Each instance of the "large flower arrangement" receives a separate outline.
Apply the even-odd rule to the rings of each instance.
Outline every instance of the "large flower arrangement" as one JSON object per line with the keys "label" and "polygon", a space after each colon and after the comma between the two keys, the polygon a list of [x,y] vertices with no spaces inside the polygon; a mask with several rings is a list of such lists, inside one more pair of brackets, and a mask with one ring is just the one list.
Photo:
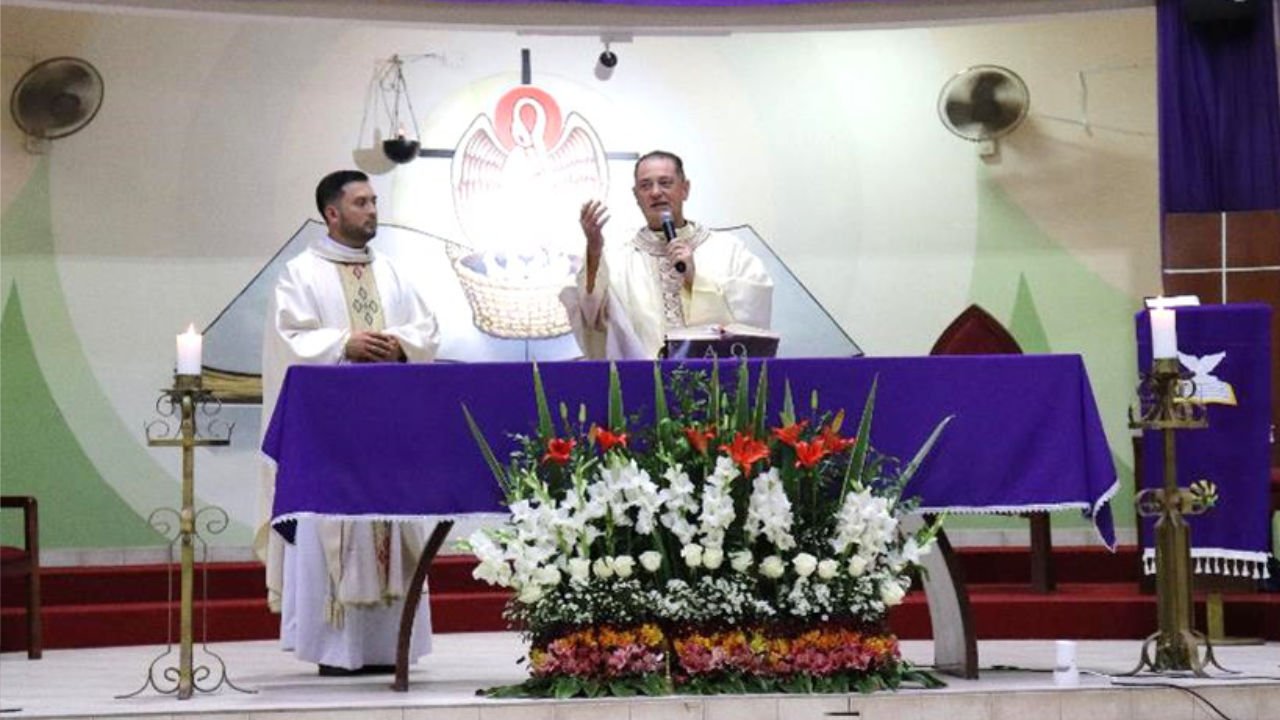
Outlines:
{"label": "large flower arrangement", "polygon": [[624,413],[617,368],[611,368],[607,425],[588,424],[584,407],[573,417],[562,403],[556,424],[535,366],[534,378],[538,423],[535,434],[516,436],[518,447],[505,465],[499,462],[469,412],[466,418],[505,494],[512,515],[504,525],[475,532],[461,545],[479,558],[475,577],[515,591],[506,615],[530,640],[530,679],[520,685],[493,689],[493,694],[567,697],[685,692],[869,691],[913,681],[932,686],[938,681],[906,664],[885,621],[888,608],[902,601],[920,557],[930,549],[937,526],[905,533],[898,518],[913,505],[900,492],[947,422],[943,419],[913,460],[905,466],[874,451],[868,441],[876,388],[873,383],[855,435],[846,434],[844,411],[822,411],[815,393],[803,415],[795,409],[789,385],[775,422],[769,422],[767,366],[761,365],[753,398],[746,363],[740,363],[733,382],[721,383],[718,363],[707,372],[677,367],[666,382],[655,364],[652,421],[642,427]]}

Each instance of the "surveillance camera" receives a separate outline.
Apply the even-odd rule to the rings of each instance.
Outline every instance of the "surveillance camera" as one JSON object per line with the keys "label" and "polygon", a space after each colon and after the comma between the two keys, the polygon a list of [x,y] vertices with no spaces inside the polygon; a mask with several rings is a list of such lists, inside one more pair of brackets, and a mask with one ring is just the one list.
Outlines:
{"label": "surveillance camera", "polygon": [[618,58],[616,54],[610,50],[606,49],[599,55],[599,63],[605,68],[613,69],[618,63]]}

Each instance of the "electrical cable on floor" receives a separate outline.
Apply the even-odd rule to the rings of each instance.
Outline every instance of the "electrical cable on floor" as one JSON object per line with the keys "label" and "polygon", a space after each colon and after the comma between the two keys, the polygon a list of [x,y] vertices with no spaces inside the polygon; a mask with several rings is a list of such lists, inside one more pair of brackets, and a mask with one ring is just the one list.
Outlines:
{"label": "electrical cable on floor", "polygon": [[[1214,680],[1265,680],[1280,681],[1280,677],[1270,676],[1243,675],[1230,671],[1231,675],[1219,678],[1212,677],[1196,678],[1192,676],[1168,674],[1145,674],[1141,676],[1134,676],[1135,680],[1128,680],[1105,672],[1081,669],[1079,673],[1106,679],[1115,687],[1142,687],[1171,688],[1188,693],[1204,704],[1223,720],[1233,720],[1203,695],[1191,687],[1171,682],[1147,681],[1141,680],[1142,677],[1157,677]],[[979,671],[1002,672],[1052,673],[1054,669],[1030,668],[1012,665],[999,664],[984,668]]]}
{"label": "electrical cable on floor", "polygon": [[1170,682],[1137,682],[1119,681],[1115,678],[1108,676],[1112,684],[1121,687],[1144,687],[1171,688],[1188,693],[1207,706],[1223,720],[1233,720],[1203,695],[1190,687]]}

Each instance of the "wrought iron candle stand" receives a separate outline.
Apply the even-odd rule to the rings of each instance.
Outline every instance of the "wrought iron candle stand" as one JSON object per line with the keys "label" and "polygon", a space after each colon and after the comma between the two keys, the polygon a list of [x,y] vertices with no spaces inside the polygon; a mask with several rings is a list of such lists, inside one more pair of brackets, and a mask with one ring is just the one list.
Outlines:
{"label": "wrought iron candle stand", "polygon": [[[1203,404],[1192,400],[1195,386],[1181,372],[1176,358],[1155,358],[1151,373],[1142,377],[1138,389],[1138,418],[1130,408],[1130,428],[1163,431],[1163,487],[1139,490],[1134,497],[1140,517],[1155,517],[1155,548],[1158,630],[1144,640],[1138,666],[1128,675],[1134,675],[1146,668],[1154,672],[1189,671],[1198,676],[1206,676],[1206,663],[1224,670],[1215,660],[1211,643],[1204,635],[1194,630],[1191,574],[1190,533],[1185,517],[1204,513],[1212,504],[1212,496],[1179,487],[1177,479],[1175,432],[1207,428],[1207,413]],[[1204,648],[1203,659],[1200,652],[1201,644]]]}
{"label": "wrought iron candle stand", "polygon": [[[168,582],[170,608],[166,617],[166,649],[150,663],[143,685],[134,692],[116,697],[122,699],[137,696],[149,687],[162,694],[176,694],[179,699],[190,699],[195,691],[215,692],[223,685],[244,693],[257,692],[238,687],[228,678],[225,662],[207,646],[208,623],[207,602],[203,603],[201,650],[212,659],[212,664],[194,665],[194,600],[195,544],[200,543],[203,569],[202,584],[206,602],[208,591],[208,546],[198,527],[202,524],[208,534],[220,534],[229,523],[225,510],[215,506],[207,506],[196,511],[194,505],[194,453],[196,447],[228,446],[233,426],[215,419],[221,408],[221,402],[202,386],[202,376],[177,374],[172,388],[162,390],[155,409],[161,418],[147,424],[145,429],[148,445],[154,447],[178,447],[182,449],[181,509],[159,508],[148,517],[150,525],[171,540]],[[177,665],[163,665],[162,661],[173,654],[172,629],[172,555],[175,544],[180,552],[179,640]],[[178,418],[179,424],[175,433],[168,419]],[[197,413],[206,417],[204,428],[199,427]]]}

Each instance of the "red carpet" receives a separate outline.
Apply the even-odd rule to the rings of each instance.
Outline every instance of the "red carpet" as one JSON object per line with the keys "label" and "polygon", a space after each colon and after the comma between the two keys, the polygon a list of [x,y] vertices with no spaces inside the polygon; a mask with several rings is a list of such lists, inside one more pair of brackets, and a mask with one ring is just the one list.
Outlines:
{"label": "red carpet", "polygon": [[[1156,597],[1138,591],[1139,567],[1135,548],[1123,548],[1116,555],[1095,548],[1057,548],[1054,553],[1059,589],[1052,594],[1035,594],[1028,588],[1029,564],[1025,548],[970,548],[961,552],[979,639],[1069,638],[1078,639],[1131,639],[1144,637],[1156,628]],[[114,567],[49,568],[43,572],[45,646],[50,649],[165,643],[166,616],[176,639],[178,602],[170,602],[165,565]],[[196,607],[197,640],[203,619],[207,617],[209,642],[278,637],[278,618],[267,610],[262,567],[255,563],[221,563],[208,566],[209,598]],[[487,631],[505,629],[501,614],[507,595],[469,577],[475,560],[462,555],[439,558],[430,578],[433,625],[438,632]],[[1226,634],[1280,640],[1280,594],[1240,593],[1225,595]],[[6,582],[0,591],[0,651],[15,651],[26,647],[22,581]],[[924,594],[914,591],[891,615],[892,626],[903,639],[924,639],[932,636]],[[197,598],[205,575],[197,568]],[[173,574],[175,599],[177,576]]]}

